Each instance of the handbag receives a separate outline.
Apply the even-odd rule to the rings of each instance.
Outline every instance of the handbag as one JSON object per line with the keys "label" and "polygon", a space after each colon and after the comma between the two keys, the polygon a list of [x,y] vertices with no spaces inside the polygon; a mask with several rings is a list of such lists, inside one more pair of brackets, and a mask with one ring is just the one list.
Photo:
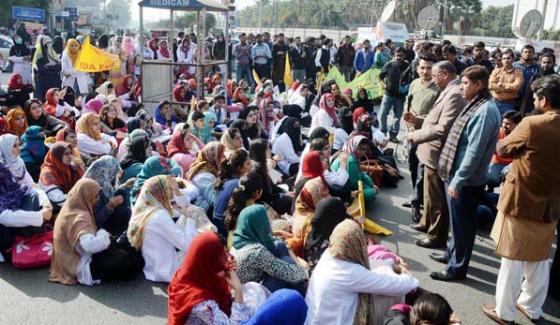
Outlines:
{"label": "handbag", "polygon": [[13,245],[11,249],[12,257],[12,263],[15,268],[22,269],[28,269],[49,266],[51,262],[53,246],[53,231],[48,231],[28,237],[16,237]]}
{"label": "handbag", "polygon": [[384,166],[382,162],[378,160],[369,160],[369,159],[360,162],[360,166],[362,170],[368,174],[376,186],[381,187],[383,182],[383,180]]}

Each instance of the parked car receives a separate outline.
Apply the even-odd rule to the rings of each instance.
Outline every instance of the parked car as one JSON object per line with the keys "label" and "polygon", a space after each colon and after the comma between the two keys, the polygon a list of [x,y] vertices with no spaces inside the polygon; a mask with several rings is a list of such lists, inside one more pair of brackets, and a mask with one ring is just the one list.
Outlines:
{"label": "parked car", "polygon": [[8,69],[7,70],[8,64],[8,60],[10,48],[11,48],[13,44],[13,40],[10,38],[6,36],[0,35],[0,54],[2,58],[2,65],[1,67],[4,72],[11,72],[11,66],[10,64]]}

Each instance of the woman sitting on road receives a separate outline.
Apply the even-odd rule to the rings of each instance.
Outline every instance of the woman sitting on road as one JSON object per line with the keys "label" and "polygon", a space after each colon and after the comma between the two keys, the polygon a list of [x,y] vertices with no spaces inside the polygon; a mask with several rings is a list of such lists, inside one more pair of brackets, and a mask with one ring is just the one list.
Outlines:
{"label": "woman sitting on road", "polygon": [[116,149],[118,145],[115,138],[101,132],[101,124],[99,116],[94,113],[86,113],[80,117],[77,123],[76,128],[78,147],[81,154],[88,158],[111,154]]}
{"label": "woman sitting on road", "polygon": [[55,135],[58,131],[66,127],[66,124],[62,121],[58,119],[53,116],[44,113],[43,104],[37,99],[30,99],[25,103],[24,108],[27,120],[27,124],[30,126],[35,125],[40,126],[46,137],[56,136]]}
{"label": "woman sitting on road", "polygon": [[179,176],[181,173],[181,168],[172,161],[163,157],[151,156],[146,160],[137,176],[137,177],[131,190],[130,191],[130,196],[131,204],[134,206],[142,188],[145,182],[151,178],[155,176],[162,175],[168,175]]}
{"label": "woman sitting on road", "polygon": [[214,206],[216,195],[216,190],[214,186],[217,177],[220,172],[221,165],[224,158],[224,146],[217,142],[210,142],[205,146],[203,150],[199,152],[197,159],[192,164],[186,179],[190,181],[198,188],[200,194],[194,204],[208,211],[209,208]]}
{"label": "woman sitting on road", "polygon": [[[181,264],[182,255],[177,251],[186,252],[196,234],[195,221],[188,217],[189,213],[184,205],[178,203],[175,198],[181,195],[176,179],[171,176],[160,175],[151,178],[143,184],[140,194],[133,208],[132,215],[128,228],[127,235],[132,246],[141,251],[145,262],[144,273],[146,279],[156,282],[170,282],[175,272]],[[174,222],[175,212],[174,207],[182,218],[187,218],[183,229]]]}

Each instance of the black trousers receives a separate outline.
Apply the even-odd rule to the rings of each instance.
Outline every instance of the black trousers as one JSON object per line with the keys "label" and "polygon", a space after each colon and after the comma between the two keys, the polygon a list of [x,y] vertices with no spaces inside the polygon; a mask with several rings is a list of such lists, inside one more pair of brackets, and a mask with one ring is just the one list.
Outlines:
{"label": "black trousers", "polygon": [[112,241],[111,246],[107,249],[99,253],[92,255],[90,266],[91,275],[94,280],[108,281],[121,280],[131,280],[135,278],[139,272],[141,272],[144,266],[144,262],[140,252],[136,250],[128,244],[120,244]]}
{"label": "black trousers", "polygon": [[254,67],[255,71],[261,80],[261,82],[264,78],[268,79],[271,79],[271,72],[269,64],[256,64],[255,62]]}
{"label": "black trousers", "polygon": [[409,152],[409,156],[408,160],[409,164],[409,170],[411,174],[411,178],[413,189],[415,190],[411,202],[411,206],[419,208],[423,203],[423,193],[424,185],[423,187],[424,179],[424,165],[419,160],[416,154],[417,149],[417,145],[412,145]]}

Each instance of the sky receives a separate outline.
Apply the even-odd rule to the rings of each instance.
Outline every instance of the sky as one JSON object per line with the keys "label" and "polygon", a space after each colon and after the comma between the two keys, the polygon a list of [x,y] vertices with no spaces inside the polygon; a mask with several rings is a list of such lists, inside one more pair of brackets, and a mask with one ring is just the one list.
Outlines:
{"label": "sky", "polygon": [[[514,4],[515,0],[482,0],[483,6],[483,7],[492,6],[490,5],[497,6],[504,6],[512,4]],[[236,0],[236,6],[239,8],[243,8],[247,6],[249,6],[255,3],[257,1],[253,0]]]}

